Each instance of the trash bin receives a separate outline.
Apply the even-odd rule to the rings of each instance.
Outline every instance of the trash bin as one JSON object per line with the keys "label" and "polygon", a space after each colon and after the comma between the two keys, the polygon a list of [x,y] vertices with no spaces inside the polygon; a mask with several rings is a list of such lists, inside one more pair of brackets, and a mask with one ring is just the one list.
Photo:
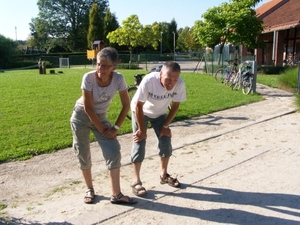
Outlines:
{"label": "trash bin", "polygon": [[41,59],[39,59],[38,64],[38,66],[39,74],[43,74],[43,71]]}
{"label": "trash bin", "polygon": [[42,73],[45,74],[46,74],[46,64],[43,60],[42,65]]}

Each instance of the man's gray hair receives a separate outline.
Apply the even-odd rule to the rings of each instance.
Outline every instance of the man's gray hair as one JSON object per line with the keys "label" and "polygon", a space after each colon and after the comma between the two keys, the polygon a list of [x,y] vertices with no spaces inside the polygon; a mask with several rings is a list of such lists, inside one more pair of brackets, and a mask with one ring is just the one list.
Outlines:
{"label": "man's gray hair", "polygon": [[181,70],[180,65],[176,62],[172,61],[168,61],[164,63],[162,69],[162,70],[167,69],[172,71],[173,72],[181,72]]}

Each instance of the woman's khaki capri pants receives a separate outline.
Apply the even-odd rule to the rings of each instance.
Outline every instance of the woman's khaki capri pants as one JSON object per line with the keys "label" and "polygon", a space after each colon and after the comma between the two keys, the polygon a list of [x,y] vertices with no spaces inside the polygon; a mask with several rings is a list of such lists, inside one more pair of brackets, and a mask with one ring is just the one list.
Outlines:
{"label": "woman's khaki capri pants", "polygon": [[[92,165],[91,155],[90,148],[90,130],[94,133],[100,147],[101,147],[103,156],[105,160],[107,168],[110,170],[116,168],[121,168],[121,160],[120,145],[117,139],[109,139],[102,136],[100,132],[96,129],[90,120],[82,107],[75,106],[70,120],[73,137],[73,149],[78,159],[79,165],[78,163],[79,168],[83,170],[90,169]],[[107,119],[105,114],[99,114],[98,116],[103,125],[110,127],[112,126]]]}

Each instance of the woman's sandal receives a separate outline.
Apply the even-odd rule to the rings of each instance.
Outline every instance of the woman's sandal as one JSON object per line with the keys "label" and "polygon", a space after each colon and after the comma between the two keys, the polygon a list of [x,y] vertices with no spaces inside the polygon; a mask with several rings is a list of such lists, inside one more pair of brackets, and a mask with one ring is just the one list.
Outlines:
{"label": "woman's sandal", "polygon": [[174,178],[169,175],[170,174],[166,174],[162,177],[161,175],[160,177],[161,181],[159,182],[162,184],[166,184],[166,183],[171,186],[176,188],[180,187],[181,184],[180,183],[177,179],[178,178]]}
{"label": "woman's sandal", "polygon": [[84,197],[84,203],[89,204],[90,204],[94,203],[95,193],[93,188],[89,188],[91,189],[87,189],[86,193]]}
{"label": "woman's sandal", "polygon": [[134,199],[127,196],[124,197],[127,197],[128,199],[127,201],[125,200],[120,199],[124,196],[120,191],[120,193],[116,196],[112,196],[110,200],[111,203],[114,204],[134,204],[138,202]]}
{"label": "woman's sandal", "polygon": [[[134,183],[132,186],[131,184],[133,194],[139,197],[146,195],[147,193],[146,189],[142,186],[142,182],[138,182]],[[139,185],[141,187],[135,187]]]}

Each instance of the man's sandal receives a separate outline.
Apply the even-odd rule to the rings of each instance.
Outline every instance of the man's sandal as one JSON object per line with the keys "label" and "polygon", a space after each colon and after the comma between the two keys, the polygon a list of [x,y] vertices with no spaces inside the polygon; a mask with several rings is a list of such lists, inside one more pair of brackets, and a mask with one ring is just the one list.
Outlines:
{"label": "man's sandal", "polygon": [[[132,186],[131,184],[133,194],[139,197],[146,195],[147,193],[146,189],[142,186],[142,182],[138,182],[134,183]],[[139,185],[141,187],[136,187]]]}
{"label": "man's sandal", "polygon": [[93,188],[89,188],[91,189],[87,189],[86,193],[84,197],[84,203],[89,204],[90,204],[94,203],[95,193]]}
{"label": "man's sandal", "polygon": [[160,177],[161,181],[159,182],[162,184],[167,184],[171,186],[176,188],[180,187],[181,184],[180,183],[177,179],[178,178],[174,178],[169,175],[170,174],[166,174],[162,177],[161,175]]}
{"label": "man's sandal", "polygon": [[125,196],[120,192],[117,196],[111,196],[110,202],[113,204],[134,204],[138,202],[136,200],[131,198],[127,196],[124,197],[127,197],[128,200],[122,200],[121,198]]}

